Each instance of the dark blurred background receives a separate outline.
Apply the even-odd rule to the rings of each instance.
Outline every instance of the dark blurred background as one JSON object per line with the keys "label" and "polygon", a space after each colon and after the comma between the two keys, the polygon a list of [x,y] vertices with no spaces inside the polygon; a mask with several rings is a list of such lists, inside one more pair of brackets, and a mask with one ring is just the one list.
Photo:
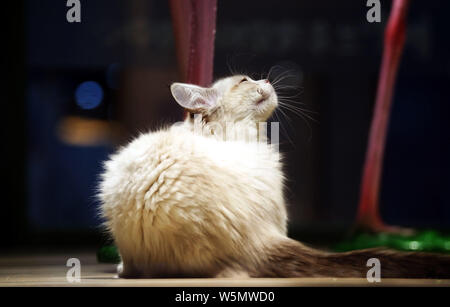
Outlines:
{"label": "dark blurred background", "polygon": [[[16,2],[8,9],[4,65],[7,69],[4,77],[2,95],[2,190],[0,237],[3,248],[26,246],[76,246],[101,243],[106,240],[99,230],[100,221],[97,215],[96,187],[102,162],[117,146],[124,144],[139,132],[183,119],[183,112],[172,100],[168,87],[171,82],[180,81],[175,55],[173,35],[168,2],[159,0],[81,0],[81,23],[68,23],[66,1],[29,0]],[[359,187],[381,57],[383,33],[391,5],[391,1],[381,1],[382,23],[368,23],[366,1],[255,1],[218,0],[214,77],[227,76],[232,70],[257,75],[266,74],[272,66],[279,65],[293,76],[285,82],[295,86],[296,100],[302,103],[314,120],[291,113],[277,115],[281,122],[281,149],[286,155],[288,181],[287,196],[291,218],[289,233],[299,239],[336,240],[352,228],[359,196]],[[411,1],[408,19],[408,36],[397,82],[386,150],[381,195],[381,213],[386,222],[407,227],[450,229],[449,120],[449,84],[450,78],[448,1]]]}

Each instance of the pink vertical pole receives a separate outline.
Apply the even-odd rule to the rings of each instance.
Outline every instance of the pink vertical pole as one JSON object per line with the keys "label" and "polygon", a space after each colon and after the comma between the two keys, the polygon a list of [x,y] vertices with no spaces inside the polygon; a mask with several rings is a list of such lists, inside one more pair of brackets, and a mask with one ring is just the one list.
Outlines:
{"label": "pink vertical pole", "polygon": [[210,86],[213,76],[213,66],[214,44],[216,22],[217,0],[170,0],[170,4],[178,62],[182,76],[184,82],[195,84],[202,86]]}
{"label": "pink vertical pole", "polygon": [[397,228],[388,226],[383,223],[379,211],[379,201],[380,181],[382,170],[387,130],[392,101],[393,92],[400,59],[402,53],[405,40],[406,24],[406,16],[409,0],[394,0],[385,33],[384,40],[384,48],[376,98],[367,151],[362,180],[360,199],[357,216],[357,226],[367,230],[378,231],[396,231]]}

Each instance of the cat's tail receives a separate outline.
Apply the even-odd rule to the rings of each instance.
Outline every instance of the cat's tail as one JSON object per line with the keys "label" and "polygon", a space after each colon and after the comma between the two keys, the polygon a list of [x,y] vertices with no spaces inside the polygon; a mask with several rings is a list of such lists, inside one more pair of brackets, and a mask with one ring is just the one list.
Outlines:
{"label": "cat's tail", "polygon": [[443,279],[450,278],[450,255],[419,252],[403,252],[379,248],[359,250],[341,253],[329,253],[310,248],[297,241],[291,239],[285,238],[270,247],[266,251],[266,257],[260,264],[257,269],[249,274],[253,277],[357,277],[366,278],[367,273],[371,268],[373,264],[368,266],[368,260],[372,258],[378,258],[380,266],[380,278],[432,278]]}

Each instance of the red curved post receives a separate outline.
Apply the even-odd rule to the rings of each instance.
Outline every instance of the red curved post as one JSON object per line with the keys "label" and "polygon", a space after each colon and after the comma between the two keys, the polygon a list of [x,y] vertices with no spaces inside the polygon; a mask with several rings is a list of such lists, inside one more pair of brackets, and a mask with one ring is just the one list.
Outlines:
{"label": "red curved post", "polygon": [[195,84],[202,86],[208,86],[211,84],[213,75],[213,65],[214,43],[216,22],[217,0],[170,0],[170,6],[175,39],[176,49],[178,62],[182,76],[184,82]]}
{"label": "red curved post", "polygon": [[379,209],[379,199],[380,183],[388,124],[396,76],[405,40],[406,24],[406,17],[409,0],[394,0],[392,6],[390,15],[385,32],[384,43],[384,48],[374,110],[364,168],[362,180],[360,199],[357,217],[357,226],[368,230],[377,231],[396,231],[397,228],[388,226],[384,224],[380,216]]}

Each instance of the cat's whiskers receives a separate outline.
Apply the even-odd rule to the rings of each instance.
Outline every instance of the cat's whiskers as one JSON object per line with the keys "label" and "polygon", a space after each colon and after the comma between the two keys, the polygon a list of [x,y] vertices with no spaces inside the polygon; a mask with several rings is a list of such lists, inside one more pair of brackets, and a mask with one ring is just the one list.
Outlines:
{"label": "cat's whiskers", "polygon": [[[281,108],[283,108],[292,112],[295,114],[302,116],[302,115],[310,119],[315,122],[318,122],[318,120],[317,120],[309,114],[306,112],[314,112],[312,111],[300,108],[287,104],[281,103],[279,102],[280,109]],[[315,111],[314,113],[316,113]]]}
{"label": "cat's whiskers", "polygon": [[[272,84],[278,82],[280,78],[294,72],[294,70],[286,70],[280,74],[276,77],[275,78],[272,82]],[[269,79],[270,81],[270,75],[273,69],[279,67],[281,69],[283,69],[283,67],[279,65],[275,65],[273,66],[272,66],[267,75],[266,79]],[[295,76],[293,73],[291,76]]]}
{"label": "cat's whiskers", "polygon": [[[291,112],[300,117],[305,123],[307,125],[310,132],[309,141],[312,136],[312,128],[309,121],[318,122],[318,120],[311,115],[319,113],[306,108],[306,104],[297,100],[303,93],[303,88],[301,88],[297,85],[291,84],[286,84],[286,80],[291,78],[295,79],[298,77],[294,70],[287,70],[277,75],[273,80],[269,80],[273,71],[278,67],[282,68],[281,66],[275,65],[270,68],[266,78],[270,81],[272,86],[277,94],[279,106],[273,114],[279,119],[278,113],[286,120],[290,128],[293,129],[292,121],[286,112]],[[293,144],[292,140],[286,131],[286,134],[289,142]],[[282,124],[282,130],[285,130]],[[290,94],[291,92],[295,92],[294,94]]]}
{"label": "cat's whiskers", "polygon": [[286,99],[279,99],[279,103],[286,105],[295,109],[298,109],[302,111],[309,112],[307,113],[319,114],[318,112],[311,110],[310,110],[306,108],[302,108],[301,106],[308,106],[304,103],[298,102]]}
{"label": "cat's whiskers", "polygon": [[[282,111],[283,107],[285,111],[288,110],[302,118],[305,123],[307,126],[309,131],[309,135],[308,142],[311,140],[312,136],[312,129],[311,125],[308,120],[309,119],[316,122],[318,121],[316,120],[310,116],[302,112],[292,110],[287,107],[285,106],[287,105],[281,105],[280,103],[279,107],[280,106],[279,110],[284,114],[286,114]],[[289,118],[287,116],[287,115],[285,117]]]}
{"label": "cat's whiskers", "polygon": [[274,87],[281,82],[287,79],[291,78],[295,78],[297,77],[293,74],[289,74],[290,72],[289,70],[287,73],[281,74],[271,82],[272,86],[274,86]]}
{"label": "cat's whiskers", "polygon": [[277,67],[281,67],[280,68],[282,67],[279,65],[276,65],[272,66],[269,70],[268,75],[267,73],[266,79],[270,80],[270,75],[273,69]]}
{"label": "cat's whiskers", "polygon": [[295,94],[297,95],[285,96],[281,95],[277,95],[278,98],[282,100],[290,100],[288,101],[297,105],[306,105],[306,104],[298,100],[298,99],[301,94]]}
{"label": "cat's whiskers", "polygon": [[[283,122],[280,118],[281,114],[283,117],[287,122],[291,129],[293,129],[292,125],[290,123],[290,118],[279,108],[275,110],[274,115],[275,115],[282,130],[283,130],[286,137],[289,143],[290,144],[295,147],[295,144],[289,135],[289,134],[286,128],[284,127]],[[280,115],[279,117],[278,115],[279,113]]]}

